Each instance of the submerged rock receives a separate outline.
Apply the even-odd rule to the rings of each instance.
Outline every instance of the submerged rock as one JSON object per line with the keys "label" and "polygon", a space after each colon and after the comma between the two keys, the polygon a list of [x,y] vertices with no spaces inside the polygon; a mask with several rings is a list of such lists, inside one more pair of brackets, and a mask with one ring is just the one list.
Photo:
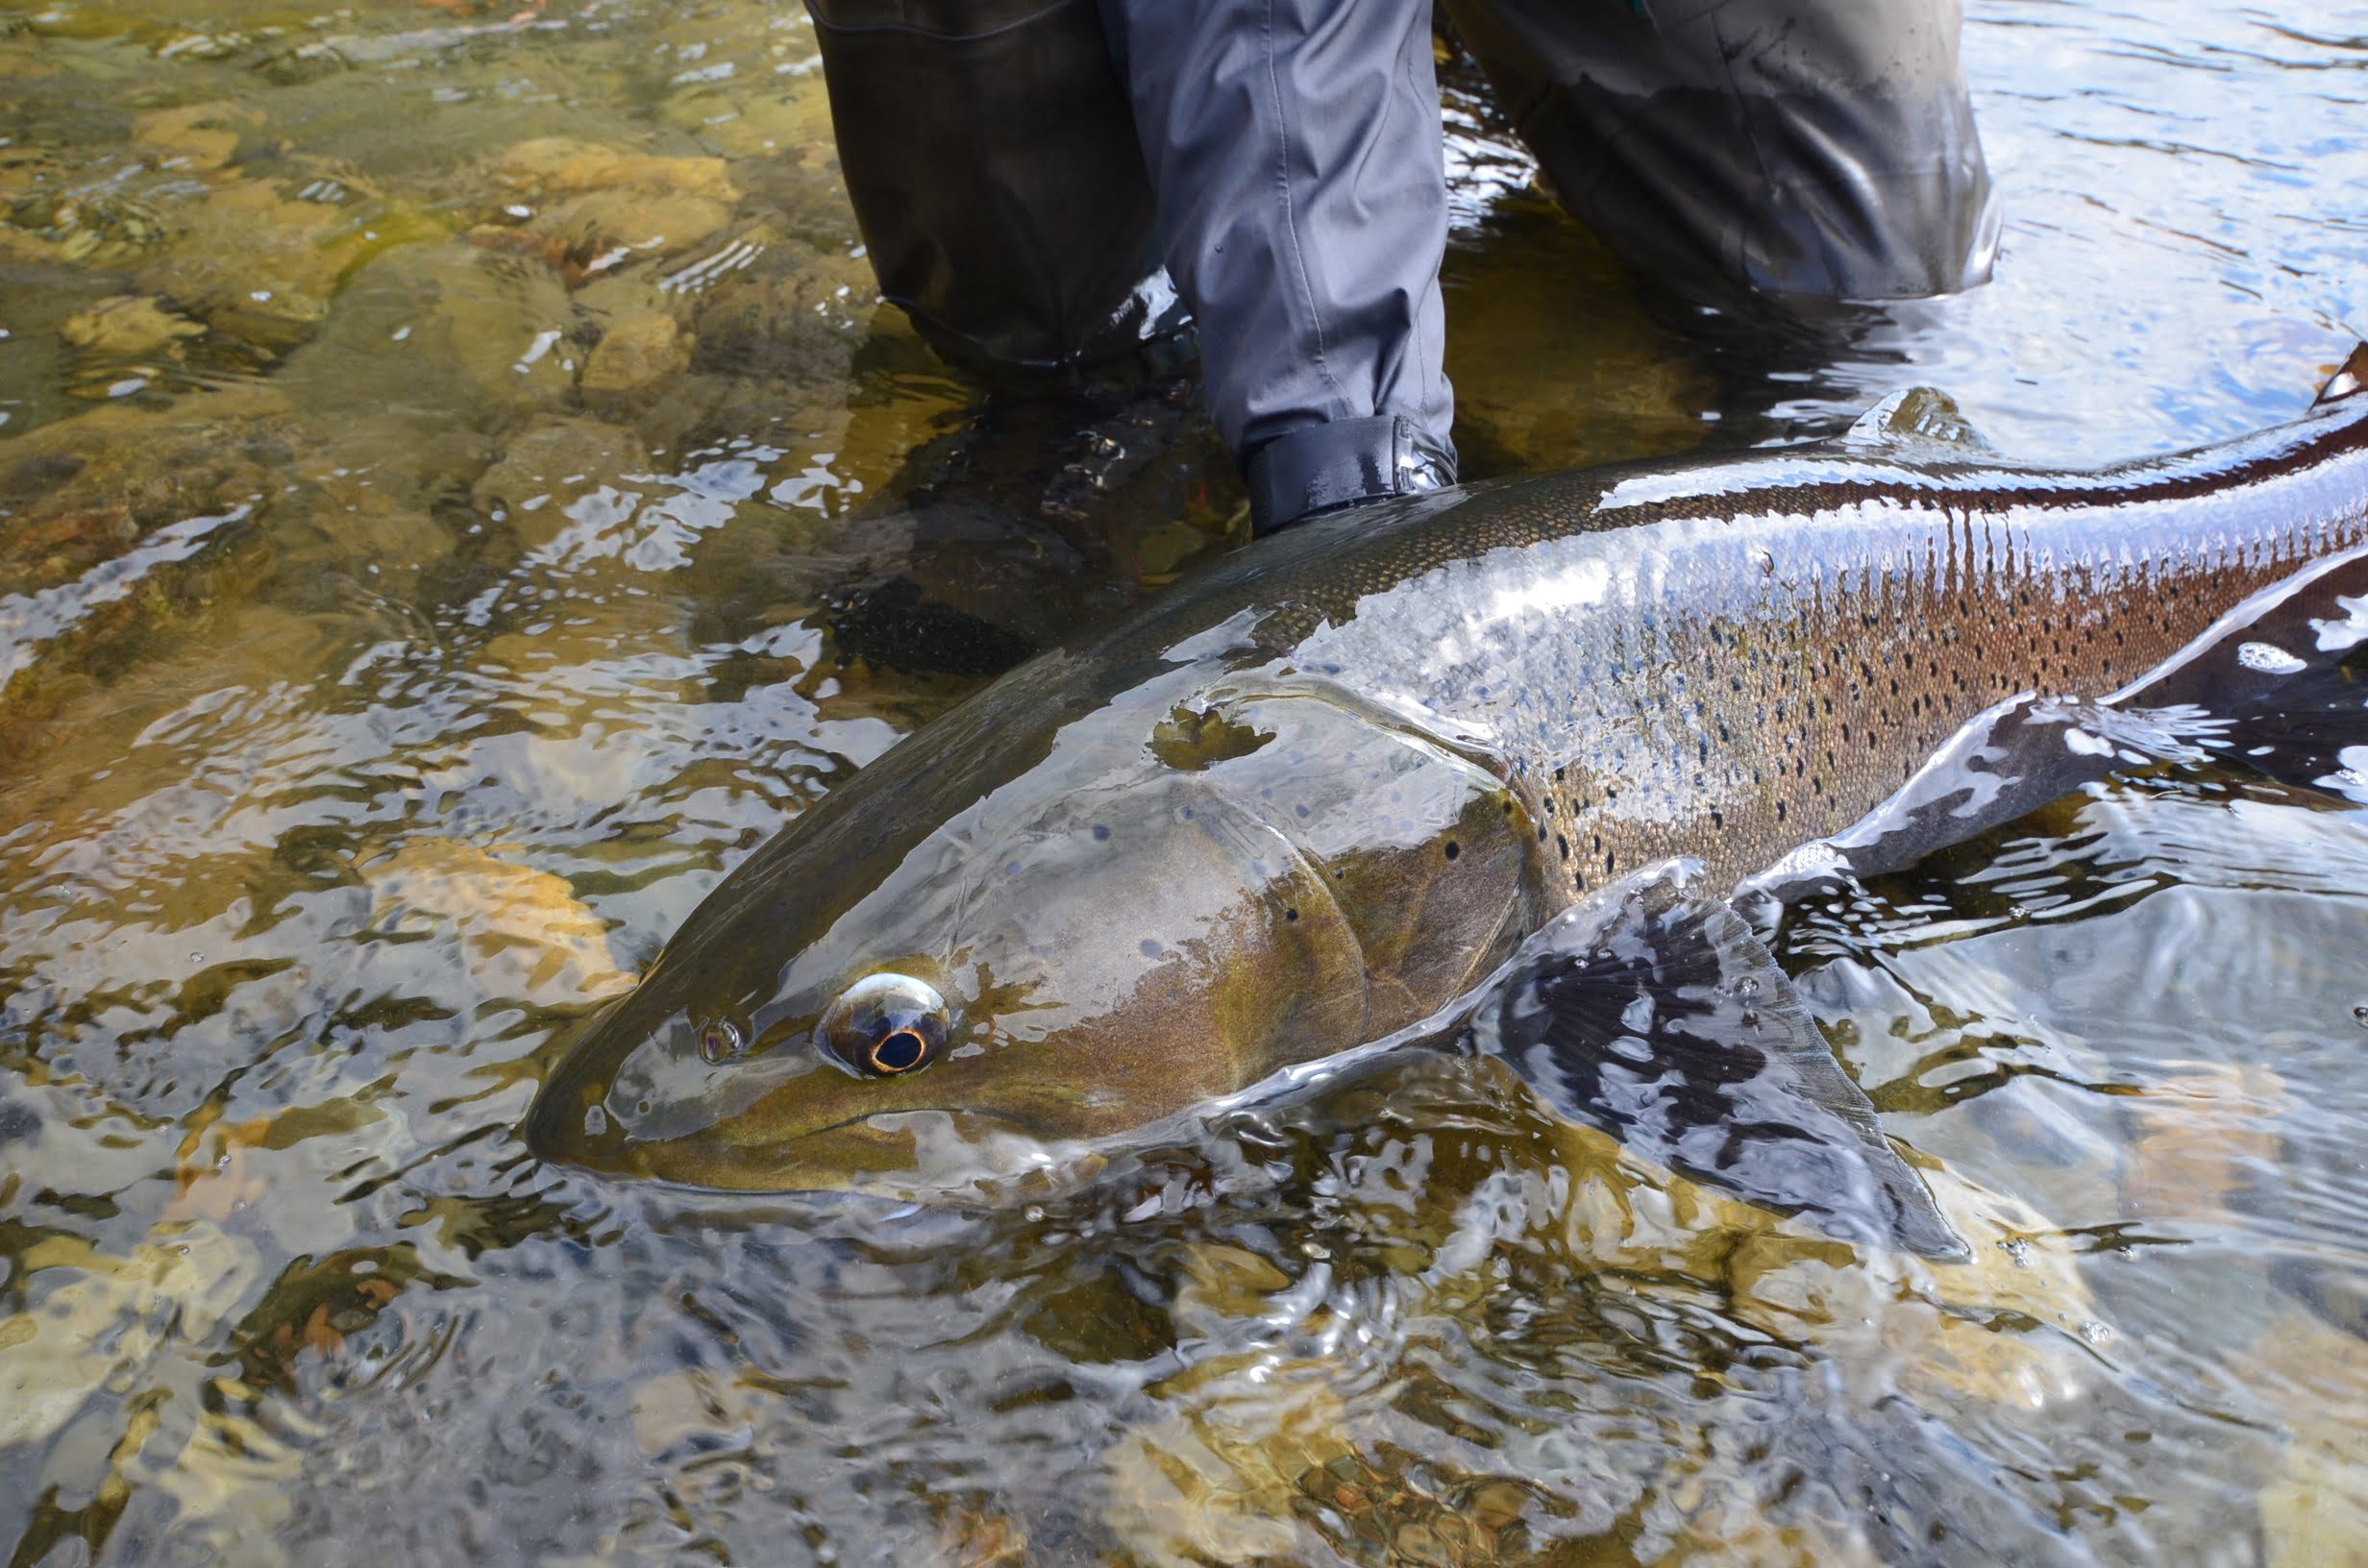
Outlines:
{"label": "submerged rock", "polygon": [[0,229],[0,256],[26,265],[130,266],[168,246],[181,228],[177,210],[126,190],[73,188],[62,178],[37,183],[12,206]]}
{"label": "submerged rock", "polygon": [[731,221],[739,196],[721,159],[669,158],[629,153],[569,138],[542,138],[513,147],[493,161],[489,180],[507,196],[497,214],[469,233],[473,243],[527,256],[554,269],[574,288],[632,264],[677,257],[716,235]]}
{"label": "submerged rock", "polygon": [[227,102],[211,102],[144,111],[134,118],[132,135],[134,145],[159,156],[168,167],[208,173],[231,163],[243,137],[262,123],[262,114],[249,106]]}
{"label": "submerged rock", "polygon": [[2125,1213],[2148,1221],[2213,1221],[2229,1214],[2233,1201],[2278,1164],[2282,1144],[2274,1124],[2292,1105],[2282,1076],[2265,1066],[2196,1062],[2187,1070],[2149,1085],[2132,1102],[2138,1135],[2126,1150],[2120,1188]]}
{"label": "submerged rock", "polygon": [[471,496],[480,511],[510,528],[527,551],[540,550],[556,538],[573,522],[578,503],[588,497],[602,497],[622,521],[649,487],[633,477],[647,467],[647,454],[631,429],[587,417],[541,420],[517,436],[474,484]]}
{"label": "submerged rock", "polygon": [[182,340],[204,335],[209,330],[153,296],[119,294],[68,318],[59,330],[66,346],[95,357],[134,357],[175,349]]}
{"label": "submerged rock", "polygon": [[144,289],[188,302],[190,309],[232,333],[281,350],[308,334],[323,317],[342,277],[368,256],[374,245],[334,208],[283,198],[270,183],[242,182],[218,188],[178,211],[185,229],[170,253],[138,277]]}
{"label": "submerged rock", "polygon": [[52,1235],[14,1256],[11,1284],[26,1307],[0,1319],[0,1447],[40,1441],[62,1430],[91,1397],[107,1388],[123,1394],[147,1382],[150,1365],[178,1344],[192,1356],[246,1293],[259,1269],[253,1246],[206,1225],[180,1226],[121,1257],[104,1254],[77,1237]]}
{"label": "submerged rock", "polygon": [[246,386],[189,400],[165,412],[115,404],[37,429],[10,444],[0,470],[0,578],[17,593],[34,592],[69,582],[163,526],[258,502],[270,490],[300,435],[294,412],[275,393]]}
{"label": "submerged rock", "polygon": [[494,158],[489,172],[493,181],[513,195],[546,198],[626,186],[651,193],[689,194],[728,204],[739,196],[723,159],[654,156],[564,136],[548,136],[518,143]]}
{"label": "submerged rock", "polygon": [[411,941],[437,936],[455,943],[454,960],[467,966],[472,988],[486,997],[513,1001],[532,997],[552,1002],[575,1002],[614,993],[629,987],[635,976],[619,964],[608,943],[608,924],[581,904],[565,879],[503,858],[481,846],[445,840],[417,840],[361,869],[372,892],[371,930]]}
{"label": "submerged rock", "polygon": [[280,489],[292,443],[301,439],[293,414],[278,397],[260,388],[243,387],[189,399],[165,412],[113,404],[33,431],[13,444],[0,472],[0,757],[20,758],[19,725],[37,721],[87,677],[119,670],[138,643],[227,593],[248,592],[268,575],[271,545],[257,523],[266,499]]}
{"label": "submerged rock", "polygon": [[588,355],[579,384],[590,401],[624,401],[650,390],[678,376],[690,363],[691,346],[671,315],[654,312],[625,316],[610,325]]}

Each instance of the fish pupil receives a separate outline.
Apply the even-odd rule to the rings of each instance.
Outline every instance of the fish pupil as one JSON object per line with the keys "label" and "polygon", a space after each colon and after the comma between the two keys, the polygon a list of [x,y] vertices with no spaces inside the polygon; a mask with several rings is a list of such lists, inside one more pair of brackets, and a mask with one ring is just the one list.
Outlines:
{"label": "fish pupil", "polygon": [[909,1029],[900,1029],[889,1035],[873,1050],[873,1062],[881,1071],[893,1073],[907,1070],[918,1064],[925,1052],[925,1044],[917,1033]]}

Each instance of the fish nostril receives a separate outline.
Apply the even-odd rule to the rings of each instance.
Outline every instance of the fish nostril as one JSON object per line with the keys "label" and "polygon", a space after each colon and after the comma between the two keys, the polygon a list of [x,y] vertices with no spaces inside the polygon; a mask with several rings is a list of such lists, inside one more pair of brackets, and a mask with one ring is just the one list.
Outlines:
{"label": "fish nostril", "polygon": [[743,1042],[741,1035],[735,1026],[727,1020],[708,1024],[702,1032],[700,1041],[701,1055],[710,1065],[717,1065],[738,1054]]}

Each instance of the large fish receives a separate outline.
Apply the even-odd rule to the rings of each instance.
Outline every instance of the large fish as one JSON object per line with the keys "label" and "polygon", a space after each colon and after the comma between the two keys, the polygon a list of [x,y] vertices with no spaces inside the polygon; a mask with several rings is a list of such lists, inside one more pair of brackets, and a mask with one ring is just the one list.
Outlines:
{"label": "large fish", "polygon": [[536,1151],[600,1170],[728,1189],[936,1188],[1130,1130],[1365,1042],[1393,1039],[1501,1055],[1562,1115],[1605,1128],[1646,1156],[1853,1237],[1946,1256],[1959,1246],[1746,919],[1811,882],[1892,869],[2115,772],[2220,755],[2295,784],[2368,798],[2368,723],[2344,658],[2368,628],[2368,345],[2296,423],[2215,448],[2082,473],[1997,463],[1928,394],[1910,394],[1832,446],[1599,469],[1318,520],[1224,560],[1109,631],[1038,657],[897,746],[738,867],[691,917],[637,989],[598,1017],[545,1085],[528,1121]]}

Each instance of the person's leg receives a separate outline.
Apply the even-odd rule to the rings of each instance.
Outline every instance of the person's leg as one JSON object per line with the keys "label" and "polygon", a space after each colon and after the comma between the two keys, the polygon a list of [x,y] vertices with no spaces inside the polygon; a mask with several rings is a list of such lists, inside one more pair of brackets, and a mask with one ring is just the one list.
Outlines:
{"label": "person's leg", "polygon": [[1438,276],[1446,234],[1443,150],[1426,0],[1102,0],[1157,202],[1158,231],[1169,271],[1196,319],[1207,399],[1221,434],[1243,466],[1260,532],[1332,507],[1452,481],[1452,395],[1442,365],[1445,324]]}
{"label": "person's leg", "polygon": [[821,47],[842,170],[881,290],[946,356],[974,366],[1064,372],[1118,357],[1182,326],[1172,288],[1159,272],[1151,244],[1152,203],[1124,86],[1112,61],[1096,0],[807,0]]}
{"label": "person's leg", "polygon": [[1456,33],[1490,76],[1502,105],[1565,205],[1640,265],[1672,281],[1739,283],[1768,292],[1862,299],[1921,297],[1971,287],[1989,276],[1998,224],[1959,56],[1960,0],[1444,0]]}

